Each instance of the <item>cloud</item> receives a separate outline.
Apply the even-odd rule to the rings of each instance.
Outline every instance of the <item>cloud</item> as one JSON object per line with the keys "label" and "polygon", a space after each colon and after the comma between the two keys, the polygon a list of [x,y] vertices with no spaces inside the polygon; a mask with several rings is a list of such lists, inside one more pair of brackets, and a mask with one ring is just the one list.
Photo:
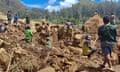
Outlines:
{"label": "cloud", "polygon": [[65,0],[62,2],[60,2],[60,6],[65,7],[70,7],[74,4],[78,3],[80,1],[78,0]]}
{"label": "cloud", "polygon": [[50,12],[54,11],[58,11],[62,8],[59,6],[54,6],[48,5],[45,9],[49,10]]}
{"label": "cloud", "polygon": [[49,4],[53,4],[57,1],[55,0],[49,0],[48,4],[49,2]]}
{"label": "cloud", "polygon": [[[62,0],[64,1],[58,0],[48,0],[48,2],[47,4],[46,2],[47,6],[43,6],[42,4],[27,4],[22,1],[21,0],[22,4],[23,4],[28,7],[33,8],[42,8],[45,7],[43,8],[51,12],[52,11],[58,11],[63,8],[72,7],[72,5],[77,3],[81,0]],[[56,3],[57,1],[57,5]]]}
{"label": "cloud", "polygon": [[[49,10],[51,12],[51,11],[58,11],[63,8],[72,7],[73,4],[75,4],[79,2],[79,0],[64,0],[64,1],[61,1],[59,2],[59,5],[53,6],[52,5],[49,5],[45,9]],[[50,1],[50,0],[49,0]],[[51,1],[52,1],[52,0]],[[55,0],[56,1],[56,0]]]}

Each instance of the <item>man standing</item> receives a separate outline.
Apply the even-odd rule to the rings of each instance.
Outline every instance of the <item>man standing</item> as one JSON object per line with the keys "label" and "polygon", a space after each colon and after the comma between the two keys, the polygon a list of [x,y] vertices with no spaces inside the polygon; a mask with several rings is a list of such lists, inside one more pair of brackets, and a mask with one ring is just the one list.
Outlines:
{"label": "man standing", "polygon": [[25,21],[26,22],[26,26],[30,26],[30,17],[26,16]]}
{"label": "man standing", "polygon": [[113,72],[111,61],[111,57],[113,56],[111,56],[113,49],[115,45],[117,33],[116,30],[116,26],[112,24],[110,24],[109,16],[107,16],[103,17],[103,19],[104,25],[99,28],[98,31],[98,35],[101,42],[101,46],[103,55],[104,57],[104,61],[102,65],[100,65],[100,68],[104,68],[107,63],[108,65],[111,71],[112,70]]}
{"label": "man standing", "polygon": [[67,29],[72,26],[73,28],[73,25],[71,21],[70,20],[66,20],[68,21],[64,24],[67,26]]}
{"label": "man standing", "polygon": [[7,15],[8,23],[9,24],[11,24],[12,19],[12,15],[11,11],[8,11]]}
{"label": "man standing", "polygon": [[71,21],[67,20],[66,25],[65,23],[66,27],[67,37],[67,41],[72,41],[72,37],[73,29],[73,23]]}
{"label": "man standing", "polygon": [[17,25],[18,21],[18,15],[16,13],[14,17],[14,22],[13,23]]}
{"label": "man standing", "polygon": [[110,19],[110,23],[113,24],[115,24],[116,20],[116,15],[115,17],[114,13],[111,13]]}

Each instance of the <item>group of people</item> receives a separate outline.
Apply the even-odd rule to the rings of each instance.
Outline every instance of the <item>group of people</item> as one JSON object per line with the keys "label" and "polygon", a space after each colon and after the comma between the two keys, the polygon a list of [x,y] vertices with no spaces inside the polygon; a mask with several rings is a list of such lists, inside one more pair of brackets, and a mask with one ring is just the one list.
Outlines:
{"label": "group of people", "polygon": [[[12,20],[12,12],[10,11],[8,11],[7,16],[8,24],[11,24]],[[18,15],[16,14],[14,15],[14,19],[13,23],[16,24],[18,23]]]}
{"label": "group of people", "polygon": [[[103,21],[104,25],[100,27],[99,26],[98,33],[99,38],[96,40],[100,40],[101,42],[102,53],[104,57],[104,61],[102,65],[100,65],[100,68],[105,68],[105,66],[107,63],[111,71],[112,70],[113,70],[112,64],[111,62],[112,52],[115,45],[117,35],[115,21],[115,15],[113,15],[113,12],[111,16],[105,16],[103,17]],[[87,35],[86,38],[85,42],[83,44],[83,48],[89,48],[86,50],[87,49],[83,49],[84,56],[85,55],[89,57],[87,58],[90,58],[92,54],[96,51],[96,48],[91,47],[91,41],[92,37],[91,35]],[[50,37],[50,29],[49,31],[50,26],[49,23],[46,23],[42,22],[42,27],[45,31],[46,43],[45,43],[47,47],[52,48],[52,42],[49,37]],[[28,17],[26,17],[26,25],[27,23],[25,30],[25,38],[26,42],[29,42],[27,43],[31,42],[33,34],[32,35],[32,31],[29,25],[30,23],[30,18]],[[68,40],[72,40],[73,25],[69,20],[65,23],[66,29],[67,27],[66,31],[69,36],[70,36]],[[12,15],[11,11],[8,11],[7,16],[8,20],[8,24],[11,24],[12,19]],[[14,23],[16,23],[16,25],[18,20],[18,16],[17,13],[14,17]],[[89,52],[86,51],[88,50]],[[3,27],[2,29],[4,29]]]}
{"label": "group of people", "polygon": [[[1,24],[0,27],[0,33],[5,33],[5,32],[7,29],[7,24],[11,24],[12,20],[12,12],[10,11],[8,11],[7,15],[7,19],[8,23]],[[15,13],[13,23],[16,24],[18,23],[18,15],[16,14]]]}
{"label": "group of people", "polygon": [[[44,43],[42,44],[49,48],[52,48],[52,42],[50,38],[50,27],[49,23],[45,23],[45,21],[42,21],[42,25],[40,27],[38,24],[38,29],[36,25],[36,28],[37,32],[41,33],[39,35],[41,39],[42,42],[43,40],[46,41],[41,43]],[[43,38],[43,36],[44,36],[44,37]]]}
{"label": "group of people", "polygon": [[[25,19],[25,25],[26,23],[25,28],[25,36],[24,40],[28,43],[31,43],[32,41],[33,34],[31,29],[30,26],[30,17],[26,16]],[[49,37],[50,35],[50,28],[49,23],[42,22],[42,29],[45,30],[46,43],[45,44],[47,47],[52,48],[52,43]],[[8,24],[11,24],[12,18],[12,12],[10,11],[8,11],[7,16]],[[13,23],[17,25],[18,21],[18,16],[19,15],[15,14]],[[3,28],[2,27],[2,29],[3,29]]]}
{"label": "group of people", "polygon": [[[112,54],[113,48],[115,47],[116,39],[117,35],[116,28],[117,27],[115,23],[116,16],[115,18],[115,16],[112,12],[111,16],[105,16],[103,17],[103,21],[104,25],[102,25],[102,26],[98,28],[98,38],[95,39],[95,41],[100,40],[101,42],[101,46],[102,52],[103,58],[104,56],[103,64],[100,65],[99,68],[105,68],[106,64],[108,64],[109,68],[109,69],[113,71],[112,62],[111,64]],[[86,37],[84,42],[83,45],[84,46],[88,48],[88,53],[87,50],[83,49],[83,55],[89,56],[88,57],[89,59],[96,50],[95,44],[93,47],[91,44],[92,36],[88,34]],[[67,40],[70,40],[72,39],[72,35],[71,35],[73,31],[73,26],[72,22],[68,21],[65,23],[66,29],[67,27],[66,31],[67,33],[70,37],[71,38]],[[45,25],[43,22],[43,25],[46,30],[46,36],[50,35],[49,34],[49,30],[47,29],[49,25],[50,24],[46,25],[48,24]],[[48,41],[48,45],[50,45],[49,43]],[[49,40],[50,39],[46,40],[49,41]]]}
{"label": "group of people", "polygon": [[[104,64],[100,64],[99,68],[105,68],[107,63],[109,68],[109,69],[113,71],[112,62],[111,64],[112,54],[113,50],[115,46],[117,34],[116,29],[117,25],[115,24],[115,20],[116,18],[114,14],[112,12],[111,16],[105,16],[103,17],[103,21],[104,25],[102,25],[102,26],[98,28],[98,39],[96,40],[100,40],[101,44],[102,54],[104,58],[103,63]],[[92,36],[88,35],[87,34],[86,39],[83,45],[84,50],[83,48],[83,54],[89,57],[91,57],[91,56],[96,50],[96,49],[91,47],[91,37]]]}
{"label": "group of people", "polygon": [[[29,43],[32,41],[32,34],[33,36],[32,31],[30,27],[30,19],[27,15],[25,18],[26,27],[25,28],[25,41]],[[9,11],[8,10],[7,17],[8,24],[11,24],[12,22],[12,17],[13,19],[12,14],[12,13],[13,12]],[[18,18],[19,18],[17,14],[15,14],[14,17],[13,24],[16,24],[17,26],[18,22]],[[2,32],[4,32],[6,28],[7,24],[6,22],[5,24],[0,27]]]}

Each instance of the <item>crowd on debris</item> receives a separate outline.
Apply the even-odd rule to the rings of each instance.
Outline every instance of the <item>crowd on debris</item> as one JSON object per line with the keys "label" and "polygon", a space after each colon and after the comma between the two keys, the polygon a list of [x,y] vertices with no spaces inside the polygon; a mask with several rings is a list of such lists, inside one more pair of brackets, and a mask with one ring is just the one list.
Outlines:
{"label": "crowd on debris", "polygon": [[[31,28],[31,22],[30,17],[26,16],[25,19],[25,23],[23,24],[19,24],[19,17],[16,13],[12,25],[12,12],[8,11],[7,15],[7,19],[8,23],[4,23],[0,25],[0,34],[1,32],[0,39],[0,65],[1,63],[0,71],[13,72],[77,72],[84,71],[84,69],[89,70],[90,65],[92,66],[97,65],[100,71],[103,67],[104,69],[107,63],[108,65],[109,70],[113,71],[114,70],[112,66],[112,53],[113,53],[117,56],[113,58],[118,62],[118,55],[114,52],[113,51],[114,46],[115,48],[117,34],[115,20],[116,16],[112,13],[113,14],[109,17],[110,16],[104,16],[101,23],[100,21],[99,23],[99,19],[97,18],[98,14],[95,14],[94,18],[92,18],[92,20],[85,25],[83,25],[81,29],[77,32],[74,28],[74,24],[70,21],[68,20],[63,26],[59,25],[53,25],[47,22],[43,21],[39,24],[34,24],[36,32],[33,32]],[[91,26],[90,22],[92,23],[95,30],[93,30],[92,29],[93,33],[90,32],[91,30]],[[90,72],[95,72],[99,70],[96,68]],[[102,57],[104,59],[102,64],[100,66],[97,64],[102,63],[102,61]],[[96,25],[98,24],[103,24],[100,26]],[[101,59],[97,59],[100,57]],[[87,26],[89,25],[90,27]]]}

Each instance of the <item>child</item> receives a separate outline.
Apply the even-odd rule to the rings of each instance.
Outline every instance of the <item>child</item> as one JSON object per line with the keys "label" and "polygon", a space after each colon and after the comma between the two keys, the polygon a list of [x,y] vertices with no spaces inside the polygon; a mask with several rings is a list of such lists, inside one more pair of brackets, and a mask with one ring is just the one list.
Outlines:
{"label": "child", "polygon": [[49,48],[52,48],[52,41],[48,38],[47,37],[45,45]]}
{"label": "child", "polygon": [[96,48],[92,48],[91,45],[91,37],[92,36],[88,35],[87,34],[85,42],[83,44],[83,55],[88,56],[88,58],[90,58],[92,54],[96,51]]}
{"label": "child", "polygon": [[17,24],[18,20],[18,16],[17,13],[14,17],[14,22],[13,23]]}
{"label": "child", "polygon": [[32,35],[32,31],[29,26],[27,26],[25,32],[26,33],[25,38],[26,42],[29,42],[27,43],[31,42]]}

